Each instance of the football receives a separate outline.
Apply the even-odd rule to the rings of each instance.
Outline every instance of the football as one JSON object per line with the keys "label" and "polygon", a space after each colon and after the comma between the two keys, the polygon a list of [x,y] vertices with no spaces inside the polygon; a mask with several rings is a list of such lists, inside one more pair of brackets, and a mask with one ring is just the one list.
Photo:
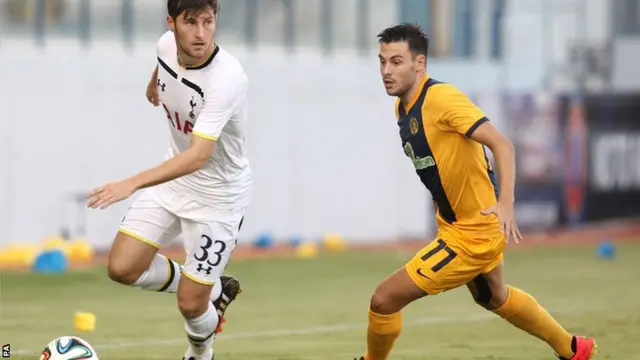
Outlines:
{"label": "football", "polygon": [[75,336],[63,336],[53,340],[45,347],[40,356],[40,360],[99,360],[97,353],[89,343],[83,339]]}

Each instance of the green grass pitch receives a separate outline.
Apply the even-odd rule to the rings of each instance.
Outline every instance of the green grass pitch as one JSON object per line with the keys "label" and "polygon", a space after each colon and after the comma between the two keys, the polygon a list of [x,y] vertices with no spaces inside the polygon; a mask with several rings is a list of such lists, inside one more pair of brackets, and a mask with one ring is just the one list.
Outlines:
{"label": "green grass pitch", "polygon": [[[235,360],[352,359],[363,354],[368,300],[377,283],[410,257],[410,252],[385,252],[325,254],[313,259],[272,259],[232,261],[227,272],[240,277],[245,291],[229,309],[224,331],[216,341],[216,359]],[[111,283],[102,267],[55,276],[31,274],[3,273],[0,279],[0,342],[12,344],[12,359],[37,359],[41,348],[49,341],[61,335],[79,335],[95,346],[102,360],[180,359],[187,345],[174,294],[154,293]],[[508,282],[531,293],[572,332],[595,336],[599,345],[599,359],[640,360],[640,269],[634,262],[640,260],[640,245],[626,245],[619,248],[617,258],[608,261],[597,259],[593,247],[550,248],[510,251],[506,254],[506,277]],[[544,343],[522,332],[475,305],[465,288],[417,301],[404,311],[404,330],[392,354],[392,359],[418,359],[553,360],[553,353]],[[97,314],[96,332],[75,334],[72,323],[75,311],[88,311]]]}

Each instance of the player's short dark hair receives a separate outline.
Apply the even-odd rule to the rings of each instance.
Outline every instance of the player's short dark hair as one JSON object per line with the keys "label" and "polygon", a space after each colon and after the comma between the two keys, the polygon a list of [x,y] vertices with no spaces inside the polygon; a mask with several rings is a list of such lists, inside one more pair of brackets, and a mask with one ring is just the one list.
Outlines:
{"label": "player's short dark hair", "polygon": [[179,16],[184,13],[188,13],[200,11],[208,9],[213,9],[214,14],[217,15],[219,8],[219,0],[168,0],[167,7],[168,15],[175,19]]}
{"label": "player's short dark hair", "polygon": [[408,42],[409,50],[415,55],[428,55],[429,39],[420,26],[416,24],[403,23],[385,29],[377,35],[380,44],[398,42]]}

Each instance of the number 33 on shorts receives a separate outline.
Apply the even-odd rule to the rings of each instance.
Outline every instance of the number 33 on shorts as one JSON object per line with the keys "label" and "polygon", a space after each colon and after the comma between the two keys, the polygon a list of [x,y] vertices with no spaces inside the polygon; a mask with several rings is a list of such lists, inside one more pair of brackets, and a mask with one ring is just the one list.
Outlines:
{"label": "number 33 on shorts", "polygon": [[220,240],[215,239],[210,235],[202,234],[197,242],[191,246],[192,250],[187,249],[187,257],[183,271],[185,276],[198,283],[205,285],[211,285],[219,278],[227,264],[231,253],[236,243],[236,239]]}

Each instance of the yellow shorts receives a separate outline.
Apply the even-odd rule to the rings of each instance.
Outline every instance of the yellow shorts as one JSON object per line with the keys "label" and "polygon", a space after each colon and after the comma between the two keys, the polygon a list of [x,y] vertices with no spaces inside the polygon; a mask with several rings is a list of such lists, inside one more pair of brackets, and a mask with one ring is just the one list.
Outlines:
{"label": "yellow shorts", "polygon": [[476,241],[474,246],[464,247],[464,242],[469,240],[460,235],[453,235],[448,232],[439,232],[435,240],[423,248],[405,265],[405,269],[416,285],[430,295],[434,295],[467,284],[480,274],[488,273],[499,265],[503,260],[504,237],[488,239],[480,244]]}

